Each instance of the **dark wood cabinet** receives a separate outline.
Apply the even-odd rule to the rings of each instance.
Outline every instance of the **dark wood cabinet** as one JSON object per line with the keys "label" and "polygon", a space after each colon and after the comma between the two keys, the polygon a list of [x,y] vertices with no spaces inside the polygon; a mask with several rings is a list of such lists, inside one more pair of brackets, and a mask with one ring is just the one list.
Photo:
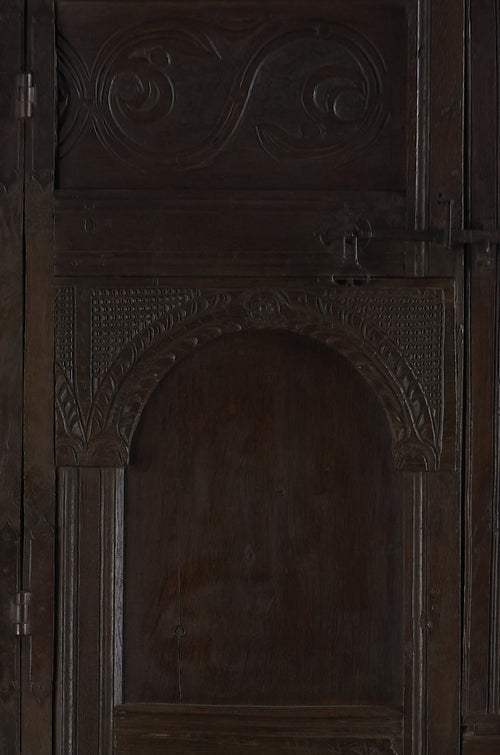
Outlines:
{"label": "dark wood cabinet", "polygon": [[0,566],[2,593],[0,671],[0,750],[8,755],[179,754],[240,755],[479,755],[500,751],[498,416],[498,8],[494,2],[438,0],[147,0],[4,0],[0,5],[4,36],[0,63],[2,296]]}

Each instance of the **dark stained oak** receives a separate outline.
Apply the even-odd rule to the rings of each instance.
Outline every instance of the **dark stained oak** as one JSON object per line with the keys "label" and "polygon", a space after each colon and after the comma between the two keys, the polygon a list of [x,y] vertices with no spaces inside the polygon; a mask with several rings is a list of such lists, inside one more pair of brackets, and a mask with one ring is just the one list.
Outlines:
{"label": "dark stained oak", "polygon": [[231,336],[212,344],[172,371],[151,397],[135,437],[128,476],[125,510],[125,562],[124,701],[129,702],[180,702],[200,704],[345,705],[401,704],[403,671],[403,512],[400,480],[393,463],[390,431],[381,404],[346,359],[299,336],[268,331]]}
{"label": "dark stained oak", "polygon": [[52,132],[48,127],[55,103],[55,93],[51,85],[54,77],[54,7],[46,0],[29,0],[26,4],[26,35],[32,42],[29,53],[29,63],[41,92],[36,119],[26,131],[25,218],[25,311],[23,468],[24,472],[23,500],[24,532],[23,565],[23,586],[34,595],[32,615],[32,636],[22,642],[23,702],[22,706],[23,718],[21,751],[26,754],[50,755],[54,747],[52,718],[55,680],[54,667],[56,569],[55,564],[55,540],[56,510],[53,397],[54,330],[53,263],[54,226],[52,216],[54,165],[54,140]]}
{"label": "dark stained oak", "polygon": [[23,289],[23,131],[15,119],[16,105],[9,93],[22,59],[21,40],[23,25],[22,3],[12,3],[2,16],[2,32],[12,41],[7,54],[2,54],[2,64],[0,68],[0,126],[2,135],[0,149],[0,250],[2,262],[0,268],[0,560],[0,752],[18,753],[21,718],[21,650],[19,640],[13,633],[13,609],[16,593],[21,587],[22,529],[22,475]]}
{"label": "dark stained oak", "polygon": [[[10,755],[197,755],[491,755],[500,751],[499,274],[497,248],[483,237],[499,231],[498,3],[479,0],[0,0],[0,243],[0,751]],[[14,637],[16,591],[30,592],[29,636]],[[19,89],[18,72],[30,72],[35,89],[31,118],[21,119],[29,92]],[[450,247],[464,228],[473,244]]]}
{"label": "dark stained oak", "polygon": [[481,714],[474,716],[468,716],[464,718],[465,723],[464,727],[463,748],[464,755],[494,755],[499,752],[500,742],[500,716],[497,714]]}
{"label": "dark stained oak", "polygon": [[403,2],[365,4],[362,14],[341,3],[316,2],[305,5],[299,0],[276,2],[238,4],[169,2],[152,6],[142,3],[123,5],[58,3],[58,65],[60,100],[58,135],[58,188],[145,189],[282,189],[359,188],[359,172],[364,171],[364,189],[405,188],[407,15]]}
{"label": "dark stained oak", "polygon": [[[70,571],[60,590],[61,619],[80,639],[62,641],[58,709],[62,718],[59,751],[85,747],[120,752],[269,752],[459,753],[460,579],[463,275],[460,255],[441,246],[404,241],[404,231],[462,222],[463,14],[450,0],[434,0],[431,8],[415,2],[221,2],[57,3],[58,102],[55,213],[57,462],[60,466],[61,567]],[[443,20],[450,17],[448,48],[442,46]],[[396,238],[385,240],[379,229],[396,230]],[[351,233],[364,234],[356,247]]]}
{"label": "dark stained oak", "polygon": [[395,709],[366,707],[350,709],[345,707],[295,708],[290,709],[254,707],[250,706],[243,708],[199,706],[137,706],[131,705],[118,708],[115,723],[115,751],[121,755],[140,752],[146,755],[163,752],[175,754],[202,753],[206,755],[229,755],[237,751],[245,754],[258,752],[264,755],[284,755],[290,751],[313,752],[319,755],[334,754],[351,755],[383,755],[401,751],[401,713]]}
{"label": "dark stained oak", "polygon": [[500,749],[500,737],[485,737],[483,738],[475,738],[471,740],[464,739],[463,750],[464,755],[496,755]]}
{"label": "dark stained oak", "polygon": [[[465,716],[490,715],[492,719],[500,713],[499,658],[498,630],[500,625],[499,600],[499,567],[498,408],[499,280],[498,247],[477,245],[469,251],[467,278],[469,316],[467,378],[468,386],[466,425],[467,429],[465,519],[464,540],[465,544],[464,681],[463,712]],[[473,227],[494,228],[498,222],[498,160],[488,160],[486,154],[498,154],[499,126],[497,109],[482,105],[498,87],[498,58],[493,38],[498,20],[498,7],[481,1],[471,6],[470,47],[469,73],[471,77],[469,155],[471,171],[467,222]]]}

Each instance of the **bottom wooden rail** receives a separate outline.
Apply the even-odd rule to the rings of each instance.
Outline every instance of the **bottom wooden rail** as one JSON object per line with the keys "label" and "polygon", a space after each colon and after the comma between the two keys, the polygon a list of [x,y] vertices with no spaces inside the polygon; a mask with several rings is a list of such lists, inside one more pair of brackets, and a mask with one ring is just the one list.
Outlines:
{"label": "bottom wooden rail", "polygon": [[251,753],[262,755],[283,755],[293,753],[307,753],[313,755],[400,755],[402,751],[403,718],[400,710],[393,708],[356,706],[352,707],[259,707],[144,705],[126,705],[115,708],[114,730],[115,752],[121,755],[129,754],[170,753],[180,755],[196,753],[224,755]]}

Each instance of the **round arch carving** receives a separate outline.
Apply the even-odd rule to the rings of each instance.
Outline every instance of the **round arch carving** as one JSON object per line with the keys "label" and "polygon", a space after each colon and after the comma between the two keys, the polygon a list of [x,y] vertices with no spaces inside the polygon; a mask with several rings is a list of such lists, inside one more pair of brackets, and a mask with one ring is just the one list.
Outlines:
{"label": "round arch carving", "polygon": [[[132,438],[143,409],[155,388],[173,366],[207,343],[226,334],[253,329],[279,329],[318,340],[342,354],[371,386],[383,404],[392,432],[394,460],[397,468],[418,471],[439,469],[441,447],[440,408],[436,401],[436,392],[411,361],[411,350],[397,336],[393,327],[379,314],[391,307],[418,306],[419,296],[428,292],[406,289],[404,295],[406,304],[392,292],[376,290],[348,291],[334,288],[327,290],[258,290],[192,291],[187,300],[156,317],[130,337],[113,357],[94,393],[85,416],[76,399],[77,392],[64,365],[58,364],[56,385],[56,401],[58,420],[58,464],[70,466],[127,466]],[[421,313],[436,336],[435,353],[443,357],[443,294],[434,288],[431,298],[420,297]],[[438,374],[434,378],[434,384],[443,378]],[[439,372],[443,364],[433,366]]]}

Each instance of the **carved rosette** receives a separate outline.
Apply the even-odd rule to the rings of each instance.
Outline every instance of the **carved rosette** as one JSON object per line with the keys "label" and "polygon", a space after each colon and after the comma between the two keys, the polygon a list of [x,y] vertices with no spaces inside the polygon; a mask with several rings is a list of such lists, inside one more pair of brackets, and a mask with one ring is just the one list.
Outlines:
{"label": "carved rosette", "polygon": [[[72,317],[73,289],[61,288],[58,295],[56,345],[56,396],[58,464],[66,466],[126,466],[133,434],[149,396],[175,363],[222,335],[258,329],[279,329],[321,341],[347,358],[373,389],[383,403],[392,431],[395,463],[398,468],[412,470],[438,470],[443,440],[445,299],[442,288],[393,288],[386,290],[369,287],[359,290],[227,290],[223,291],[186,289],[95,289],[87,292],[90,315],[86,320]],[[88,364],[83,366],[81,354],[74,360],[76,344],[87,344]],[[81,330],[73,332],[77,321]],[[81,369],[75,372],[75,360]]]}

